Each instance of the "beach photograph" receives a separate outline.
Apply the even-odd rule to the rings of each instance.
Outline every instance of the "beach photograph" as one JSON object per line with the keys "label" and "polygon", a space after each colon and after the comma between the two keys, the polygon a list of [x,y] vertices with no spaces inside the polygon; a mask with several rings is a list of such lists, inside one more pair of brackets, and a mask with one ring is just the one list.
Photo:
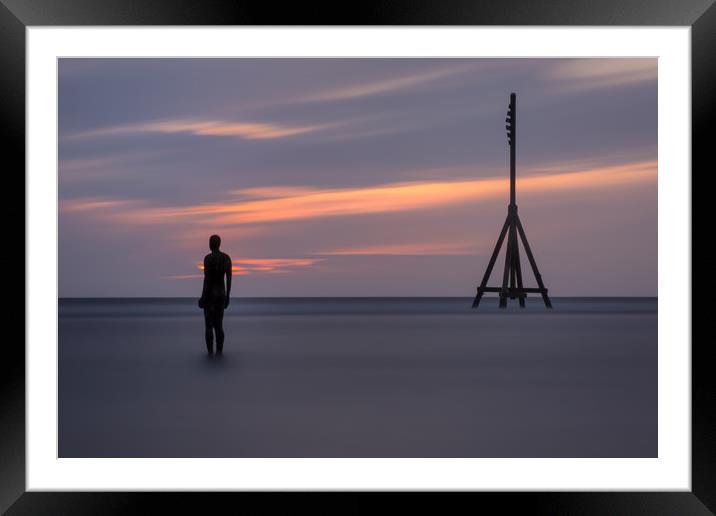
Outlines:
{"label": "beach photograph", "polygon": [[59,58],[58,62],[58,457],[356,457],[636,458],[658,457],[657,58]]}

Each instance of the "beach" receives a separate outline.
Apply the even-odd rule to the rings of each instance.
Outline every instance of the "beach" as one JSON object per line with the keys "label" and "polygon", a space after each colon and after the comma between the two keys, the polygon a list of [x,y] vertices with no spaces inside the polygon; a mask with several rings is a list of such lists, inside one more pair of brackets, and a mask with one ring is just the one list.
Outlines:
{"label": "beach", "polygon": [[209,358],[204,345],[203,316],[194,299],[59,299],[59,457],[657,457],[657,298],[555,298],[553,311],[545,309],[539,298],[530,297],[524,310],[513,305],[500,312],[495,298],[485,298],[477,310],[470,309],[471,298],[316,298],[234,299],[224,318],[226,337],[224,356]]}

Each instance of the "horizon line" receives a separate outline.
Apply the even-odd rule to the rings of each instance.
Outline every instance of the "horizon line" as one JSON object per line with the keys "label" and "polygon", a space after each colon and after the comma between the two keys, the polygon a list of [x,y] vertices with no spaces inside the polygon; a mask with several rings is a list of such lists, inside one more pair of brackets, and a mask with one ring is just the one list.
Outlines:
{"label": "horizon line", "polygon": [[[456,296],[452,295],[390,295],[392,296],[378,295],[344,296],[327,296],[243,296],[231,297],[232,300],[275,299],[433,299],[437,298],[448,299],[473,299],[473,295]],[[75,299],[90,300],[115,299],[198,299],[198,296],[64,296],[56,298],[59,300],[71,300]],[[561,296],[550,296],[555,299],[578,299],[582,298],[587,299],[613,299],[617,298],[632,299],[658,299],[658,295],[563,295]],[[488,298],[498,298],[498,296],[485,296]]]}

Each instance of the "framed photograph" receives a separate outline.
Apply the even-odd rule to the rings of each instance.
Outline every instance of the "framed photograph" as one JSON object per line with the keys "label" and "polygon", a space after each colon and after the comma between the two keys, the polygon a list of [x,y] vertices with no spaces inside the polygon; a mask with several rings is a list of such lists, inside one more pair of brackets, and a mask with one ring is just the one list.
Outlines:
{"label": "framed photograph", "polygon": [[[691,339],[691,170],[705,164],[706,126],[713,111],[715,7],[708,0],[662,4],[561,2],[561,8],[519,4],[364,7],[351,20],[328,10],[311,19],[304,11],[269,13],[244,4],[99,3],[2,0],[3,125],[7,130],[7,170],[25,179],[10,191],[24,190],[24,285],[25,348],[5,346],[1,508],[11,514],[149,512],[148,504],[206,511],[228,502],[284,511],[321,505],[312,493],[351,492],[336,502],[349,512],[373,508],[377,491],[468,492],[482,505],[541,513],[711,514],[715,510],[713,388],[704,346]],[[421,500],[421,507],[445,510],[444,496]]]}

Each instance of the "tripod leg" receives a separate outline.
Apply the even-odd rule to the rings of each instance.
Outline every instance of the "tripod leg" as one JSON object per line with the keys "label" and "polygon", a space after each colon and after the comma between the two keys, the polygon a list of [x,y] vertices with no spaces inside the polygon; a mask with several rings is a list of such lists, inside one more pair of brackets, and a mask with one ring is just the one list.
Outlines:
{"label": "tripod leg", "polygon": [[486,287],[488,281],[493,269],[506,234],[510,224],[509,214],[499,236],[481,283],[477,290],[477,293],[472,305],[473,309],[478,306],[483,294],[482,288]]}
{"label": "tripod leg", "polygon": [[508,215],[509,227],[509,232],[505,257],[502,286],[502,290],[500,293],[499,308],[505,308],[507,304],[508,286],[508,281],[510,273],[512,256],[512,247],[514,232],[514,222]]}
{"label": "tripod leg", "polygon": [[483,295],[483,291],[478,287],[478,290],[475,299],[474,299],[472,304],[472,308],[477,308]]}
{"label": "tripod leg", "polygon": [[511,248],[510,271],[510,290],[513,291],[516,287],[516,251],[515,247],[517,242],[515,230],[510,231],[511,244]]}
{"label": "tripod leg", "polygon": [[542,295],[544,301],[547,308],[552,308],[551,302],[547,294],[547,290],[544,285],[542,278],[539,272],[538,268],[527,239],[519,217],[516,217],[516,224],[526,253]]}
{"label": "tripod leg", "polygon": [[515,243],[515,266],[517,281],[517,285],[520,292],[519,297],[519,304],[521,308],[525,308],[525,303],[526,293],[522,292],[523,286],[523,281],[522,276],[520,259],[519,252],[519,247],[517,241]]}

